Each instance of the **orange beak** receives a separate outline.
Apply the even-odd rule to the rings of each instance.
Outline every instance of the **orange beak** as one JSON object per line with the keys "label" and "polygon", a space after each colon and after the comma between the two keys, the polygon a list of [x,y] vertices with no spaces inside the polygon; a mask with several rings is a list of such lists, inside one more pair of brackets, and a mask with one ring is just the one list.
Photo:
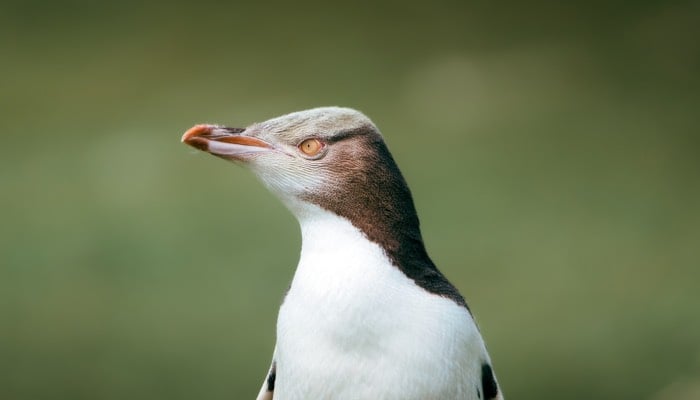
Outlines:
{"label": "orange beak", "polygon": [[198,149],[218,156],[229,157],[240,159],[243,155],[272,150],[273,146],[262,140],[249,136],[240,135],[246,130],[241,128],[231,128],[214,125],[200,124],[194,126],[185,132],[181,140],[184,143]]}

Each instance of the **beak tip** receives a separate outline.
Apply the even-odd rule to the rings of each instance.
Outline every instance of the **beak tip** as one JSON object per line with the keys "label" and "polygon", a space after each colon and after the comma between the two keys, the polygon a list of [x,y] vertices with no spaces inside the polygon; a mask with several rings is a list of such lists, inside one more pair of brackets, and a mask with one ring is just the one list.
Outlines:
{"label": "beak tip", "polygon": [[198,124],[189,129],[185,132],[181,138],[181,142],[188,144],[199,136],[210,133],[213,127],[212,125],[202,124]]}

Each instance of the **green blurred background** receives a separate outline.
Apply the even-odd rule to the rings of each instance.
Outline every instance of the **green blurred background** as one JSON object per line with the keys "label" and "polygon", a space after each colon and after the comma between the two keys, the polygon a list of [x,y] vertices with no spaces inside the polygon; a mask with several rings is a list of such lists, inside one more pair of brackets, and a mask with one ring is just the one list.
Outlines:
{"label": "green blurred background", "polygon": [[698,124],[700,97],[700,10],[699,2],[465,2],[300,2],[244,4],[194,3],[4,1],[0,6],[0,187],[0,399],[253,399],[262,381],[271,355],[277,309],[296,265],[301,240],[295,220],[248,172],[179,144],[180,135],[194,123],[213,122],[239,126],[296,110],[323,105],[343,105],[363,110],[380,126],[414,193],[427,245],[436,263],[466,296],[479,321],[508,399],[700,399],[700,168]]}

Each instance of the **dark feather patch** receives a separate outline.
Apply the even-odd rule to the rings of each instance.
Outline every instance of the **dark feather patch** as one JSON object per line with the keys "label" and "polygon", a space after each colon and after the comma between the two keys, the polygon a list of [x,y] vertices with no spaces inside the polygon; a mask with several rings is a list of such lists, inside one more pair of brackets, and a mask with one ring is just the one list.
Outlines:
{"label": "dark feather patch", "polygon": [[273,392],[275,387],[276,371],[276,362],[273,362],[272,365],[270,372],[267,378],[267,391],[269,392]]}
{"label": "dark feather patch", "polygon": [[486,399],[492,399],[496,397],[498,393],[498,387],[494,377],[492,369],[489,364],[486,363],[482,365],[482,386],[485,398]]}

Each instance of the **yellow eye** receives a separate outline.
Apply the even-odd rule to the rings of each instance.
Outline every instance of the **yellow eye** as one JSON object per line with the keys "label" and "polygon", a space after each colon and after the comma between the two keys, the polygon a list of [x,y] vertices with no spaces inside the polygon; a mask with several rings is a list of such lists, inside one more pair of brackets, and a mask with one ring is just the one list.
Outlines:
{"label": "yellow eye", "polygon": [[298,146],[301,151],[308,156],[314,156],[318,154],[323,148],[323,143],[317,139],[307,139],[302,142]]}

